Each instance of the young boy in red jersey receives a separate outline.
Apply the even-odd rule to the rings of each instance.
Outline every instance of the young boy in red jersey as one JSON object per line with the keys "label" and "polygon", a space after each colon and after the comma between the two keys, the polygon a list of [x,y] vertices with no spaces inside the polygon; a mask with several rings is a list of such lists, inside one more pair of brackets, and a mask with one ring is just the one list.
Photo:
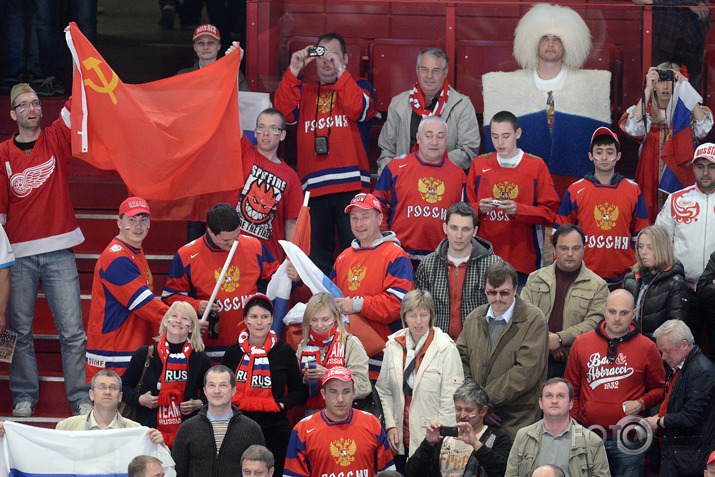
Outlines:
{"label": "young boy in red jersey", "polygon": [[570,186],[564,196],[554,224],[554,232],[560,225],[571,223],[579,225],[586,235],[584,261],[587,267],[606,281],[612,289],[619,284],[635,260],[633,244],[639,231],[649,225],[644,199],[638,185],[615,171],[616,165],[621,157],[619,138],[607,127],[599,127],[592,136],[589,158],[594,163],[594,171]]}

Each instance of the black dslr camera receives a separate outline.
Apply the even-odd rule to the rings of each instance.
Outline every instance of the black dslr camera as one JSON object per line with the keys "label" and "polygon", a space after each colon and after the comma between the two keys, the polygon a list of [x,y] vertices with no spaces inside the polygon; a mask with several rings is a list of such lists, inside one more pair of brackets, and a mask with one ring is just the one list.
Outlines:
{"label": "black dslr camera", "polygon": [[321,46],[311,46],[308,51],[309,57],[322,57],[325,53],[325,47]]}
{"label": "black dslr camera", "polygon": [[657,70],[659,77],[658,81],[661,82],[666,81],[670,81],[670,82],[674,81],[674,73],[672,70],[666,69],[668,70]]}

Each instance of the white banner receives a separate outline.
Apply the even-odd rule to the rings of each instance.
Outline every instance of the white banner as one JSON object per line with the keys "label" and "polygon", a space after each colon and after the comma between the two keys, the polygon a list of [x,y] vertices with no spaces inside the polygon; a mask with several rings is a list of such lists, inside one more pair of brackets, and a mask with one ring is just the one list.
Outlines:
{"label": "white banner", "polygon": [[175,477],[174,462],[168,450],[162,445],[154,445],[146,434],[148,427],[113,430],[75,431],[61,431],[25,425],[5,420],[4,427],[6,432],[0,448],[0,477],[45,477],[62,475],[62,477],[83,476],[103,477],[108,476],[126,476],[129,462],[138,455],[150,455],[161,460],[167,477]]}

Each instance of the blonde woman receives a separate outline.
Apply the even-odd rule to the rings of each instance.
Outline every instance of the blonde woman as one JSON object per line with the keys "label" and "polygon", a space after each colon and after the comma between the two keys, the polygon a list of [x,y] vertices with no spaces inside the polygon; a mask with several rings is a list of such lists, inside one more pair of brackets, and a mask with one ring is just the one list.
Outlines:
{"label": "blonde woman", "polygon": [[176,301],[168,310],[162,320],[156,344],[152,345],[152,354],[140,390],[136,392],[135,388],[140,379],[146,363],[149,346],[143,346],[133,353],[128,367],[122,376],[123,393],[122,400],[126,403],[138,407],[139,411],[136,421],[145,426],[161,431],[167,446],[171,447],[177,430],[182,421],[195,414],[203,405],[203,376],[212,365],[205,353],[196,312],[188,302]]}
{"label": "blonde woman", "polygon": [[303,339],[299,344],[296,352],[304,378],[304,382],[310,387],[310,397],[306,404],[306,414],[311,414],[325,407],[325,405],[320,393],[323,378],[328,369],[337,366],[347,367],[352,373],[355,384],[355,400],[361,399],[367,396],[372,390],[368,374],[368,357],[362,344],[357,337],[346,332],[341,314],[331,294],[323,292],[313,295],[308,302],[304,313],[302,327]]}
{"label": "blonde woman", "polygon": [[[713,115],[709,108],[701,106],[703,100],[680,71],[679,64],[665,62],[650,68],[645,77],[645,85],[643,95],[636,105],[629,108],[618,123],[623,131],[641,144],[635,180],[641,188],[651,224],[655,221],[656,216],[665,199],[665,193],[659,194],[659,187],[663,192],[672,193],[694,183],[694,176],[689,162],[694,154],[693,140],[705,138],[713,126]],[[691,113],[684,124],[673,117],[679,98]],[[646,113],[643,117],[643,97],[646,103]],[[678,135],[683,128],[688,130]]]}
{"label": "blonde woman", "polygon": [[644,229],[638,234],[636,244],[636,263],[625,277],[623,283],[623,288],[631,293],[635,298],[637,312],[636,319],[636,329],[646,336],[652,339],[653,332],[662,324],[670,319],[686,320],[687,312],[687,285],[685,281],[683,264],[674,257],[673,242],[667,230],[663,226],[655,225]]}
{"label": "blonde woman", "polygon": [[400,312],[404,328],[389,337],[385,349],[383,363],[376,386],[382,404],[388,441],[394,454],[397,470],[404,474],[404,465],[407,457],[412,455],[425,437],[427,425],[438,422],[446,426],[454,426],[456,422],[453,399],[455,392],[464,382],[463,368],[457,347],[450,337],[438,328],[434,327],[435,313],[433,298],[429,292],[416,289],[407,293],[403,299]]}

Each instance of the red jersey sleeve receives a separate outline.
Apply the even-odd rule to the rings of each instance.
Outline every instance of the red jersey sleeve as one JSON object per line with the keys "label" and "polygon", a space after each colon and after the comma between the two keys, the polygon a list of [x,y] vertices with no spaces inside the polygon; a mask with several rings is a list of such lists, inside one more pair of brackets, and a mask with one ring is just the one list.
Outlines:
{"label": "red jersey sleeve", "polygon": [[126,256],[119,256],[110,263],[100,274],[103,286],[114,298],[131,312],[133,312],[140,318],[158,325],[169,308],[156,297],[147,285],[147,279],[132,260]]}
{"label": "red jersey sleeve", "polygon": [[284,475],[295,477],[310,477],[311,474],[308,460],[306,454],[306,437],[303,424],[305,420],[296,425],[291,434],[285,460]]}
{"label": "red jersey sleeve", "polygon": [[287,123],[295,123],[298,119],[297,113],[302,94],[301,89],[302,81],[295,77],[288,67],[279,84],[274,96],[274,107],[280,111],[285,116]]}
{"label": "red jersey sleeve", "polygon": [[551,226],[554,222],[555,216],[560,204],[560,200],[551,176],[546,165],[541,159],[537,169],[535,195],[533,204],[522,203],[522,202],[517,203],[517,212],[514,218],[515,221],[528,224],[541,224]]}
{"label": "red jersey sleeve", "polygon": [[360,314],[367,319],[387,324],[394,322],[400,315],[400,309],[402,300],[405,294],[414,288],[414,278],[412,266],[410,260],[403,251],[402,256],[397,257],[389,263],[384,283],[384,291],[375,295],[365,296],[362,309]]}
{"label": "red jersey sleeve", "polygon": [[201,300],[188,296],[192,286],[190,279],[190,265],[184,265],[184,261],[181,254],[185,248],[178,251],[172,261],[168,277],[162,296],[162,301],[169,305],[177,301],[185,301],[191,304],[198,313],[198,306]]}
{"label": "red jersey sleeve", "polygon": [[335,83],[335,89],[338,93],[337,98],[337,102],[345,112],[349,119],[358,122],[369,120],[377,114],[372,97],[368,91],[360,87],[347,69]]}

